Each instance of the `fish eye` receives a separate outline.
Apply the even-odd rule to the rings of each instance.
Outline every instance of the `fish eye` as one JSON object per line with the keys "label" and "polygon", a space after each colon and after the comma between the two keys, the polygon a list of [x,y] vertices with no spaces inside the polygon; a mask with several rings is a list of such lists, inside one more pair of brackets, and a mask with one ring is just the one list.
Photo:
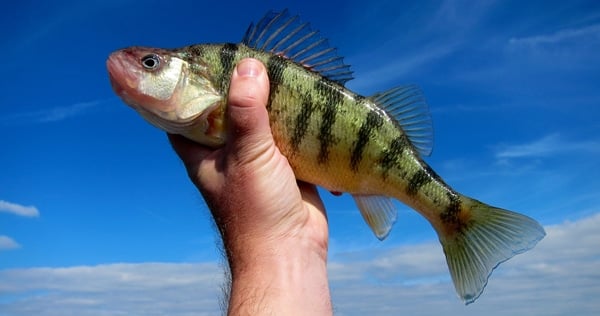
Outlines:
{"label": "fish eye", "polygon": [[159,57],[155,54],[149,54],[142,57],[141,62],[142,66],[146,69],[151,70],[155,70],[159,67],[160,63],[160,61]]}

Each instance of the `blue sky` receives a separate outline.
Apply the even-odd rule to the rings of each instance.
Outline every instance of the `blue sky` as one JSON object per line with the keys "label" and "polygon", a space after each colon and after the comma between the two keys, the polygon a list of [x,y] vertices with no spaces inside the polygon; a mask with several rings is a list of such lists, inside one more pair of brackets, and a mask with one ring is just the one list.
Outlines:
{"label": "blue sky", "polygon": [[393,314],[430,315],[448,312],[470,315],[595,314],[600,310],[600,258],[600,184],[598,166],[600,156],[600,4],[596,1],[349,1],[284,3],[276,1],[167,2],[149,1],[68,1],[16,3],[2,11],[0,25],[4,31],[0,44],[3,53],[0,104],[0,315],[102,315],[135,314],[212,315],[218,311],[223,262],[207,209],[162,132],[149,125],[113,95],[104,62],[112,50],[134,45],[175,47],[204,42],[239,42],[250,22],[259,20],[267,10],[288,8],[321,32],[356,71],[347,87],[366,95],[408,82],[422,87],[432,112],[435,135],[434,151],[427,160],[455,189],[486,202],[532,216],[545,225],[548,235],[535,249],[498,267],[483,294],[475,304],[464,307],[455,296],[434,231],[417,213],[400,204],[399,219],[387,240],[379,242],[364,223],[349,196],[335,197],[323,192],[331,226],[330,275],[334,304],[338,315]]}

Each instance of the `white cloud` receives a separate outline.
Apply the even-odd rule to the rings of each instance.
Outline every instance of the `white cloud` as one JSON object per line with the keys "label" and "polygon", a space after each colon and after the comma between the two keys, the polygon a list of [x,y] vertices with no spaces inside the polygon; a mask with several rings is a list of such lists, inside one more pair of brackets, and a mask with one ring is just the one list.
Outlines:
{"label": "white cloud", "polygon": [[[354,263],[332,266],[332,276],[350,273],[362,275],[361,279],[342,282],[332,280],[334,300],[340,315],[435,315],[441,312],[451,315],[566,315],[592,315],[600,309],[600,303],[595,299],[600,293],[600,272],[597,268],[600,264],[600,232],[596,229],[600,223],[600,212],[579,221],[546,227],[547,237],[535,248],[504,263],[492,274],[487,288],[479,299],[472,305],[462,306],[454,296],[454,289],[448,278],[437,278],[437,274],[446,269],[441,250],[437,243],[424,244],[393,249],[384,257],[388,262],[383,270],[379,263],[383,258],[376,258],[362,263],[359,270]],[[407,267],[407,265],[421,265],[424,270],[431,270],[431,279]]]}
{"label": "white cloud", "polygon": [[101,101],[93,101],[89,102],[82,102],[73,104],[68,106],[58,107],[53,108],[46,111],[36,113],[38,122],[52,122],[61,120],[75,116],[80,114],[89,109],[98,105]]}
{"label": "white cloud", "polygon": [[0,235],[0,251],[5,250],[9,250],[19,248],[21,247],[18,243],[11,238],[7,236]]}
{"label": "white cloud", "polygon": [[[344,260],[337,260],[329,264],[333,301],[337,315],[437,315],[441,312],[451,315],[594,315],[600,308],[597,298],[600,294],[600,246],[600,212],[577,221],[546,227],[547,237],[534,249],[502,264],[492,275],[487,288],[481,297],[473,304],[465,306],[455,297],[454,289],[448,276],[441,249],[437,241],[373,251],[367,250],[348,253]],[[218,315],[223,272],[217,263],[140,263],[136,264],[115,264],[58,268],[40,268],[0,270],[0,295],[4,297],[0,304],[0,314],[5,315],[129,315],[133,314],[154,315]]]}
{"label": "white cloud", "polygon": [[[113,264],[93,266],[82,266],[62,268],[39,268],[6,270],[0,271],[0,296],[6,297],[0,303],[0,314],[5,315],[134,315],[215,315],[219,313],[220,287],[223,275],[222,269],[215,263],[198,264],[172,263],[141,263],[137,264]],[[6,301],[7,297],[13,300]]]}
{"label": "white cloud", "polygon": [[496,152],[496,158],[503,159],[510,158],[541,157],[561,153],[569,153],[587,151],[599,151],[600,146],[600,142],[583,140],[570,141],[565,139],[558,134],[551,134],[529,143],[504,146]]}
{"label": "white cloud", "polygon": [[64,106],[59,106],[51,108],[28,112],[24,112],[0,117],[0,123],[8,124],[23,123],[44,123],[55,122],[85,114],[86,113],[106,101],[104,100],[92,100],[94,101],[80,102]]}
{"label": "white cloud", "polygon": [[[520,75],[531,66],[537,73],[541,72],[557,79],[556,86],[561,88],[569,85],[565,80],[566,75],[573,74],[579,75],[589,73],[597,73],[599,57],[597,53],[600,48],[600,23],[576,28],[567,28],[551,33],[525,37],[514,37],[509,39],[505,48],[509,58],[517,62],[513,65],[523,70],[517,71]],[[525,82],[529,86],[531,82]]]}
{"label": "white cloud", "polygon": [[9,201],[0,200],[0,212],[6,212],[21,216],[30,217],[38,217],[39,213],[38,209],[34,206],[24,206],[19,204],[8,202]]}
{"label": "white cloud", "polygon": [[572,40],[579,40],[582,38],[588,37],[593,39],[600,40],[600,24],[596,24],[574,29],[564,29],[551,34],[538,35],[534,36],[518,38],[512,38],[508,41],[510,45],[517,45],[531,46],[549,44],[557,44]]}

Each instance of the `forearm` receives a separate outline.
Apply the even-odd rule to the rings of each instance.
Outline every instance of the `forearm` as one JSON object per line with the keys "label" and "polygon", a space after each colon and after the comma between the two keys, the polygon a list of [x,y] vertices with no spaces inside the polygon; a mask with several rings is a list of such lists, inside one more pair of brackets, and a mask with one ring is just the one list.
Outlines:
{"label": "forearm", "polygon": [[[291,239],[284,241],[272,241],[265,243],[245,243],[252,246],[243,250],[236,249],[229,258],[232,278],[228,315],[332,315],[331,301],[328,283],[326,263],[326,249],[319,249],[311,242],[305,240]],[[269,242],[278,243],[273,245]]]}

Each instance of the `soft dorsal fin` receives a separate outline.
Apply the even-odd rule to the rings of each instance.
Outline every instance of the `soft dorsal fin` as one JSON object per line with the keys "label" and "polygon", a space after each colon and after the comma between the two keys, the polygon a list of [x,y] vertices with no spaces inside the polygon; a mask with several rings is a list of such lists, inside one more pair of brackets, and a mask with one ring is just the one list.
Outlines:
{"label": "soft dorsal fin", "polygon": [[433,146],[433,130],[431,118],[426,101],[422,92],[417,86],[413,85],[396,87],[389,90],[372,95],[369,99],[374,102],[390,116],[394,120],[395,120],[406,134],[413,145],[421,155],[428,156],[431,154]]}
{"label": "soft dorsal fin", "polygon": [[282,56],[294,61],[313,71],[318,73],[325,77],[342,85],[353,78],[350,66],[343,63],[343,57],[338,56],[335,48],[329,46],[327,39],[320,36],[318,31],[313,31],[308,23],[302,23],[297,16],[291,16],[286,9],[279,13],[270,11],[255,25],[251,23],[241,42],[249,47]]}

